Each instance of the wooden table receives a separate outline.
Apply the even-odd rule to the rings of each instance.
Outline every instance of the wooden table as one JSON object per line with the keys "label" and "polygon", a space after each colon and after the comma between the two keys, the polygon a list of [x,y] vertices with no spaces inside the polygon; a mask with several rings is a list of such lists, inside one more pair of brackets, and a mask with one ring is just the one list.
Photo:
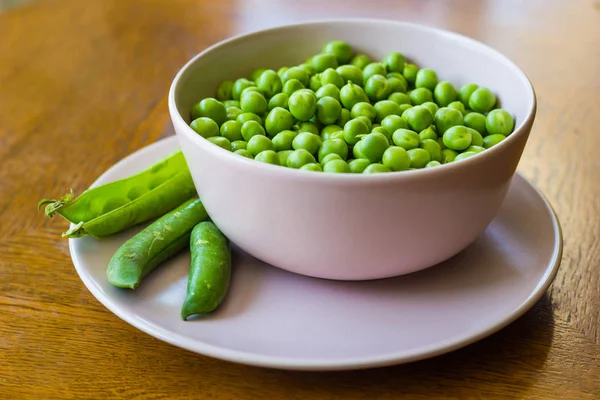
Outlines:
{"label": "wooden table", "polygon": [[[380,1],[368,6],[361,1],[195,0],[111,0],[101,1],[37,1],[0,15],[0,399],[99,399],[122,398],[159,399],[469,399],[600,399],[600,160],[600,4],[599,0],[563,1]],[[67,224],[36,213],[36,202],[40,198],[58,194],[71,186],[79,193],[110,165],[145,145],[171,134],[166,98],[171,79],[185,61],[209,45],[237,33],[305,19],[339,16],[361,16],[403,19],[454,30],[490,44],[514,59],[530,75],[539,99],[538,116],[519,170],[542,190],[557,210],[564,229],[565,245],[562,266],[551,289],[529,313],[495,335],[451,354],[412,364],[375,370],[335,373],[286,372],[249,367],[215,360],[173,347],[134,329],[99,304],[82,284],[72,266],[66,240],[59,238]]]}

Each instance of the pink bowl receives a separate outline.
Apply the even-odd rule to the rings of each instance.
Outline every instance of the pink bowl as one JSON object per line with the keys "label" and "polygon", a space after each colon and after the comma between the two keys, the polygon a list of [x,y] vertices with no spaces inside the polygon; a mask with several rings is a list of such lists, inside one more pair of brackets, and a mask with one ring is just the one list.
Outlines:
{"label": "pink bowl", "polygon": [[[451,257],[464,249],[482,233],[494,218],[504,199],[529,135],[536,113],[536,99],[531,83],[516,65],[500,53],[476,41],[453,33],[407,23],[382,20],[344,19],[289,25],[231,38],[207,49],[188,62],[175,77],[169,95],[169,108],[173,124],[198,192],[211,218],[236,245],[255,257],[280,268],[308,276],[344,280],[365,280],[402,275],[430,267]],[[400,51],[419,66],[433,68],[442,80],[448,80],[458,87],[473,82],[491,89],[516,119],[516,129],[506,140],[491,149],[465,160],[430,169],[371,175],[313,173],[260,163],[228,152],[197,135],[188,125],[191,105],[205,97],[214,97],[218,84],[224,80],[247,76],[255,69],[262,67],[276,69],[285,65],[297,65],[318,52],[325,42],[336,39],[348,41],[355,50],[369,54],[374,59],[382,59],[389,51]]]}

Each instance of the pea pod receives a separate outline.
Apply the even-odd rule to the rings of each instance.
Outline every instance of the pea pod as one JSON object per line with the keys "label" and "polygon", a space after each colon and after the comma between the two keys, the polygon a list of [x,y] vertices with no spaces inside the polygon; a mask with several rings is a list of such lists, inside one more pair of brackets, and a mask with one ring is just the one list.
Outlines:
{"label": "pea pod", "polygon": [[228,239],[221,233],[214,223],[207,221],[199,223],[193,230],[190,238],[191,262],[187,288],[187,296],[181,310],[181,316],[184,321],[191,315],[208,313],[216,309],[223,301],[228,291],[231,272],[231,256]]}
{"label": "pea pod", "polygon": [[164,261],[176,254],[181,250],[189,245],[190,236],[193,228],[208,217],[203,205],[198,198],[193,198],[158,219],[123,244],[112,257],[108,265],[107,274],[108,281],[113,285],[122,288],[136,289],[146,276]]}
{"label": "pea pod", "polygon": [[70,222],[77,224],[62,235],[70,238],[90,235],[98,238],[116,233],[138,224],[160,216],[176,207],[196,194],[195,187],[182,152],[178,151],[143,171],[129,177],[85,191],[74,200],[72,191],[58,200],[44,199],[38,204],[38,209],[46,204],[45,213],[50,219],[57,213]]}

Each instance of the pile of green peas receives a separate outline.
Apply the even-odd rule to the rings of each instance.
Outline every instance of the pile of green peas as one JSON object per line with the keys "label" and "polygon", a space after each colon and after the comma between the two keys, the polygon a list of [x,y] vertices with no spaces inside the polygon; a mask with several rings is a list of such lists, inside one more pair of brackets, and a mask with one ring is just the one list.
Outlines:
{"label": "pile of green peas", "polygon": [[205,98],[192,106],[190,127],[197,133],[213,143],[238,155],[271,164],[304,170],[343,173],[378,173],[434,167],[471,157],[499,143],[512,133],[515,124],[513,116],[505,110],[497,107],[497,97],[487,88],[470,83],[456,89],[449,81],[439,81],[437,73],[430,68],[421,68],[407,61],[402,53],[392,51],[382,61],[375,61],[365,54],[356,54],[347,42],[333,41],[324,45],[322,53],[315,55],[302,64],[277,70],[257,69],[249,77],[220,83],[215,98]]}

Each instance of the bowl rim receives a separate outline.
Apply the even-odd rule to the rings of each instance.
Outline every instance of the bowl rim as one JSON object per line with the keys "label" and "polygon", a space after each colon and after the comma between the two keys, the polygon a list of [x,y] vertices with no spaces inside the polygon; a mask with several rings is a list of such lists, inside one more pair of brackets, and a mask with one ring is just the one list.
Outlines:
{"label": "bowl rim", "polygon": [[[352,17],[348,18],[336,18],[312,19],[294,23],[278,25],[263,29],[255,30],[234,35],[218,42],[206,48],[191,58],[182,66],[173,79],[168,94],[168,107],[173,125],[181,124],[185,127],[181,132],[206,151],[210,152],[217,158],[226,159],[269,175],[304,180],[348,182],[372,183],[386,181],[422,179],[473,168],[485,161],[485,158],[502,150],[522,136],[527,134],[526,126],[532,126],[535,119],[537,107],[537,100],[535,90],[526,73],[513,61],[503,53],[488,45],[470,37],[445,29],[395,19]],[[283,29],[292,29],[298,27],[312,25],[341,24],[355,23],[363,23],[384,24],[404,26],[417,30],[432,32],[459,40],[468,45],[476,46],[490,55],[501,60],[518,75],[522,78],[529,91],[531,103],[526,116],[506,139],[485,151],[455,163],[444,164],[438,167],[373,174],[331,173],[317,173],[260,162],[237,155],[214,144],[194,132],[178,111],[175,95],[182,78],[198,60],[207,54],[234,42],[245,40],[252,37],[276,32]]]}

